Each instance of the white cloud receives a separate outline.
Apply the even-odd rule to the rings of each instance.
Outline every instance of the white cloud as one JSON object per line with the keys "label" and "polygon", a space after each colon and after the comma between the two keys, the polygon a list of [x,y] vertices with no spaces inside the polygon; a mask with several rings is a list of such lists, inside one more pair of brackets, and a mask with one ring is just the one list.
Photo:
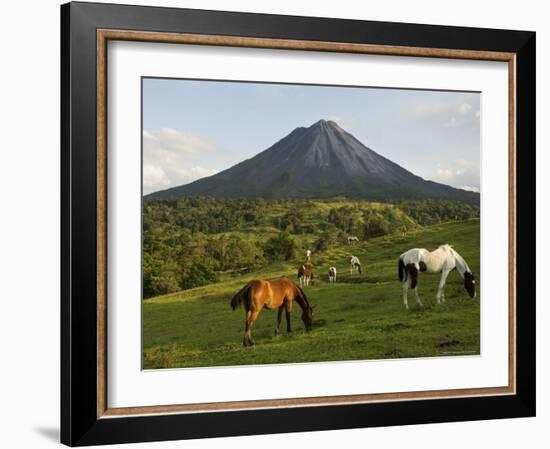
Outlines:
{"label": "white cloud", "polygon": [[463,103],[458,106],[458,112],[463,115],[468,114],[472,109],[472,105],[471,105],[468,103]]}
{"label": "white cloud", "polygon": [[414,110],[414,116],[418,118],[428,118],[445,113],[450,110],[450,105],[446,103],[433,102],[435,103],[422,103],[417,105]]}
{"label": "white cloud", "polygon": [[412,112],[412,116],[416,119],[423,121],[429,121],[434,124],[440,123],[446,128],[460,128],[469,127],[479,122],[479,112],[475,110],[469,95],[459,103],[443,102],[426,102],[416,105]]}
{"label": "white cloud", "polygon": [[144,130],[143,135],[144,145],[162,147],[165,151],[177,153],[196,153],[196,152],[212,150],[214,148],[212,144],[199,136],[171,128],[161,128],[161,129],[153,132]]}
{"label": "white cloud", "polygon": [[177,170],[178,174],[180,175],[181,179],[188,179],[187,183],[188,182],[205,177],[210,176],[218,172],[218,170],[214,169],[205,168],[201,166],[193,166],[189,168],[182,168]]}
{"label": "white cloud", "polygon": [[445,184],[466,190],[473,191],[479,191],[480,179],[479,163],[480,162],[462,159],[457,159],[444,166],[438,166],[433,180]]}
{"label": "white cloud", "polygon": [[473,107],[470,103],[464,102],[455,107],[450,110],[451,114],[452,114],[450,118],[445,124],[445,126],[453,128],[461,126],[471,124],[473,120],[474,122],[478,122],[479,116],[479,111],[472,116]]}
{"label": "white cloud", "polygon": [[460,124],[459,123],[455,116],[451,117],[449,121],[444,125],[447,127],[456,127]]}
{"label": "white cloud", "polygon": [[152,186],[159,187],[168,187],[170,184],[170,180],[168,176],[165,172],[162,167],[148,164],[144,164],[143,171],[143,182],[144,188],[148,188]]}
{"label": "white cloud", "polygon": [[170,128],[163,128],[155,131],[143,130],[143,186],[144,194],[188,183],[203,177],[215,174],[217,170],[205,167],[193,162],[205,152],[215,153],[215,146],[200,136]]}

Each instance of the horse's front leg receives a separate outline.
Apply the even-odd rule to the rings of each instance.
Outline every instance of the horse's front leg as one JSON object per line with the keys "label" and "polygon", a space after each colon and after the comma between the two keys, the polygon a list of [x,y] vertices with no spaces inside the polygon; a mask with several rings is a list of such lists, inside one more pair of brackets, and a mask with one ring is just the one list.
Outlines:
{"label": "horse's front leg", "polygon": [[417,286],[415,286],[414,291],[417,305],[420,307],[423,307],[423,303],[421,301],[417,290]]}
{"label": "horse's front leg", "polygon": [[280,324],[282,320],[282,315],[284,307],[285,306],[282,306],[278,308],[277,322],[276,333],[277,334],[279,334]]}
{"label": "horse's front leg", "polygon": [[408,310],[408,304],[407,293],[409,285],[409,279],[408,279],[404,281],[402,285],[403,287],[403,304],[406,310],[407,308]]}
{"label": "horse's front leg", "polygon": [[444,288],[446,283],[446,279],[448,275],[451,272],[448,270],[443,270],[442,273],[439,284],[438,289],[436,296],[437,303],[441,305],[441,302],[445,302],[444,292]]}
{"label": "horse's front leg", "polygon": [[287,333],[291,333],[292,331],[291,326],[291,322],[290,317],[292,309],[292,304],[291,302],[287,302],[285,305],[285,311],[287,327]]}

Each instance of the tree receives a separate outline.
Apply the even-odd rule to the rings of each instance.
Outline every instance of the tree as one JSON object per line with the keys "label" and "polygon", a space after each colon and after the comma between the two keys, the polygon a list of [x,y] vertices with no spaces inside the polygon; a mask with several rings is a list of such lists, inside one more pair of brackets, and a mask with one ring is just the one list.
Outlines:
{"label": "tree", "polygon": [[269,238],[264,247],[264,255],[272,260],[289,260],[295,257],[296,251],[296,244],[294,240],[286,231],[281,231],[277,236]]}
{"label": "tree", "polygon": [[314,248],[316,252],[322,252],[334,247],[338,244],[338,235],[333,232],[325,232],[321,234],[314,244]]}
{"label": "tree", "polygon": [[390,231],[390,222],[384,217],[378,213],[370,213],[365,218],[364,231],[364,235],[366,238],[370,238],[382,236],[388,234]]}

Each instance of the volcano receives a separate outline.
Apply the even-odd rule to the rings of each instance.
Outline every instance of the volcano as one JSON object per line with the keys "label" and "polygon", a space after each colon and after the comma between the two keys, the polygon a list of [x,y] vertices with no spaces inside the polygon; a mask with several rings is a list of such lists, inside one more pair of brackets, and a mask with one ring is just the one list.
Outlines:
{"label": "volcano", "polygon": [[174,199],[190,196],[286,198],[327,198],[342,196],[349,198],[382,201],[402,199],[422,199],[426,198],[453,199],[479,203],[479,193],[466,191],[423,179],[417,176],[369,148],[332,121],[321,120],[308,127],[299,127],[267,149],[253,157],[214,175],[183,185],[147,195],[146,199]]}

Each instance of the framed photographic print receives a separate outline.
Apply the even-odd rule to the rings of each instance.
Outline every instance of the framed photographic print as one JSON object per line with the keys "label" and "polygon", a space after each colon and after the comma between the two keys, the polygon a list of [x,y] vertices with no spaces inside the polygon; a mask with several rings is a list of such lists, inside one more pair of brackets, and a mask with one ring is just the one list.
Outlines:
{"label": "framed photographic print", "polygon": [[70,2],[61,7],[62,99],[62,177],[61,440],[69,446],[533,416],[535,411],[535,33],[531,32]]}

